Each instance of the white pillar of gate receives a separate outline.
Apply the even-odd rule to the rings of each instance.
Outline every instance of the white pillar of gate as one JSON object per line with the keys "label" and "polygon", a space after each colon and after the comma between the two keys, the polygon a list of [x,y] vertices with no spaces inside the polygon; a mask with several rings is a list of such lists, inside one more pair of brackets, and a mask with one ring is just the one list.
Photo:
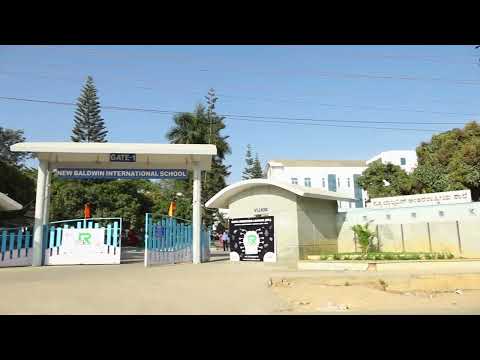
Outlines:
{"label": "white pillar of gate", "polygon": [[39,162],[37,180],[36,198],[35,209],[35,218],[33,240],[33,255],[32,266],[41,266],[43,257],[42,245],[43,241],[43,226],[45,221],[44,217],[47,210],[45,208],[45,200],[48,172],[48,161],[40,159]]}
{"label": "white pillar of gate", "polygon": [[50,187],[51,181],[51,171],[48,165],[47,168],[46,178],[45,189],[45,193],[44,197],[45,199],[44,203],[43,224],[48,224],[49,220],[49,208],[51,191]]}
{"label": "white pillar of gate", "polygon": [[193,165],[193,201],[192,205],[193,209],[192,220],[192,228],[193,236],[192,247],[193,263],[197,264],[201,263],[201,170],[199,162],[194,161],[192,165]]}

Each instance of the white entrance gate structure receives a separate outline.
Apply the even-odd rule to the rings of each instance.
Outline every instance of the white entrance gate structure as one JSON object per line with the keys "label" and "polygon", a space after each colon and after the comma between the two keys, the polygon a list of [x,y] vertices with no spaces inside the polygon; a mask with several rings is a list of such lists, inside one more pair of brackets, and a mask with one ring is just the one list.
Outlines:
{"label": "white entrance gate structure", "polygon": [[[97,177],[100,172],[107,178],[152,178],[151,173],[158,174],[158,178],[162,178],[163,174],[167,174],[164,178],[168,178],[168,169],[185,170],[193,170],[193,190],[192,253],[193,263],[197,264],[201,262],[201,205],[200,201],[201,187],[201,171],[210,169],[212,157],[217,153],[216,146],[208,144],[139,144],[117,143],[87,143],[65,142],[25,142],[12,145],[10,149],[15,152],[27,152],[34,153],[39,160],[37,182],[33,244],[33,266],[42,266],[43,226],[48,223],[51,172],[56,169],[68,169],[64,172],[72,174],[78,178],[88,178],[92,174]],[[82,172],[77,169],[90,169]],[[101,170],[97,173],[94,169]]]}

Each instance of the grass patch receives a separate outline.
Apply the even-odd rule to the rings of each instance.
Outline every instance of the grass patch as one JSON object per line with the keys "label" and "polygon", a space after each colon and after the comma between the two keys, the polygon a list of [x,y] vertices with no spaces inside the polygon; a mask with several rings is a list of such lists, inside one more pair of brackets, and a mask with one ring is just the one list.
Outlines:
{"label": "grass patch", "polygon": [[436,253],[414,252],[371,252],[366,254],[357,252],[358,253],[353,252],[351,253],[342,253],[326,254],[320,255],[320,260],[327,261],[335,260],[346,261],[359,261],[364,260],[375,261],[392,260],[396,261],[401,260],[437,260],[452,259],[456,257],[451,253]]}

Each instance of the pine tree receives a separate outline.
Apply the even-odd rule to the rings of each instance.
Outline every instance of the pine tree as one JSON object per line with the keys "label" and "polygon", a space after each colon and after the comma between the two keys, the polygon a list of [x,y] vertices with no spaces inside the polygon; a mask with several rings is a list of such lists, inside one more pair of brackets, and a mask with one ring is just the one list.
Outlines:
{"label": "pine tree", "polygon": [[98,100],[96,87],[95,87],[92,76],[88,76],[85,86],[83,87],[81,96],[77,99],[77,109],[75,112],[74,121],[75,125],[72,131],[73,133],[71,140],[75,142],[107,142],[106,138],[108,131],[100,114],[100,104]]}
{"label": "pine tree", "polygon": [[247,146],[246,156],[245,154],[245,161],[246,165],[242,173],[242,178],[243,180],[247,180],[252,178],[252,168],[254,164],[254,160],[253,160],[251,152],[251,146],[249,143]]}
{"label": "pine tree", "polygon": [[216,115],[215,110],[215,104],[218,99],[213,88],[210,88],[207,95],[205,97],[207,104],[207,117],[209,125],[208,139],[208,143],[211,144],[212,142],[212,135],[213,119]]}
{"label": "pine tree", "polygon": [[[197,106],[193,113],[183,113],[174,116],[174,125],[167,133],[167,138],[172,143],[183,144],[214,144],[217,148],[217,155],[213,156],[212,161],[211,169],[203,174],[201,202],[204,203],[226,186],[226,177],[230,175],[229,169],[231,168],[223,163],[226,155],[231,153],[231,148],[227,141],[230,136],[222,136],[221,131],[225,128],[224,117],[218,115],[215,111],[215,104],[217,98],[213,89],[211,89],[206,97],[207,101],[207,109],[202,105]],[[203,213],[202,217],[205,224],[209,226],[218,218],[218,209],[211,209],[203,208]],[[193,181],[191,172],[189,172],[189,179],[180,185],[185,196],[191,199],[191,190]]]}
{"label": "pine tree", "polygon": [[263,172],[261,164],[257,153],[251,169],[251,179],[254,179],[263,178]]}

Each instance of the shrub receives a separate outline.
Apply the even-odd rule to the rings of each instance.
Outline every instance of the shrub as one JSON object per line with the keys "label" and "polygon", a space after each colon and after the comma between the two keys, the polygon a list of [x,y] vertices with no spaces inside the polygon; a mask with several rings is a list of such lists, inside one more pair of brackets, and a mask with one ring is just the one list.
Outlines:
{"label": "shrub", "polygon": [[358,224],[353,226],[351,229],[355,234],[358,240],[361,249],[363,253],[367,253],[374,248],[373,241],[373,240],[376,236],[376,234],[368,228],[368,223],[364,225],[362,225]]}
{"label": "shrub", "polygon": [[386,290],[388,286],[388,285],[384,280],[380,279],[379,282],[380,286],[382,287],[383,291],[387,291]]}
{"label": "shrub", "polygon": [[454,257],[455,256],[451,253],[448,253],[447,256],[448,259],[453,259]]}
{"label": "shrub", "polygon": [[444,259],[445,257],[443,253],[437,255],[437,259]]}
{"label": "shrub", "polygon": [[339,254],[334,254],[333,256],[333,260],[340,260],[341,258]]}

